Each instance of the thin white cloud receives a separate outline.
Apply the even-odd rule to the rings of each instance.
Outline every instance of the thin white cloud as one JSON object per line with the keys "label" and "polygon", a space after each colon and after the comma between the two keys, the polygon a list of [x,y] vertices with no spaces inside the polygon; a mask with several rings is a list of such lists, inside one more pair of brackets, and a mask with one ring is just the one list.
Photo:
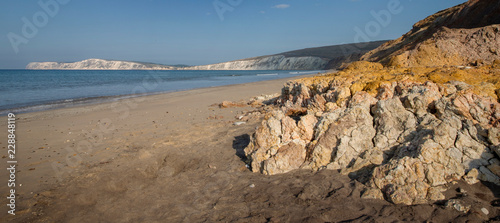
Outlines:
{"label": "thin white cloud", "polygon": [[288,4],[279,4],[274,6],[271,8],[281,9],[285,9],[290,7],[290,5]]}

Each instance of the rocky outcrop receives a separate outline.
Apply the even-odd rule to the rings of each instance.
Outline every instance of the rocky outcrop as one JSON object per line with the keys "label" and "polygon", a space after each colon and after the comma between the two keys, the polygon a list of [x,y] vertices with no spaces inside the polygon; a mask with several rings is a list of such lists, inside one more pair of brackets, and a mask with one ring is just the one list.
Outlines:
{"label": "rocky outcrop", "polygon": [[[469,184],[485,181],[500,185],[500,105],[498,101],[500,94],[500,37],[500,2],[492,0],[471,0],[466,3],[440,12],[417,23],[410,32],[396,40],[388,42],[364,55],[362,59],[382,63],[355,62],[341,72],[324,76],[299,80],[287,83],[277,104],[280,109],[268,115],[253,136],[245,152],[253,171],[268,174],[284,173],[297,169],[309,169],[315,171],[323,169],[334,169],[365,184],[368,188],[361,197],[385,199],[397,204],[417,204],[445,199],[443,192],[452,181],[463,180]],[[450,200],[449,206],[458,206]]]}
{"label": "rocky outcrop", "polygon": [[46,69],[57,70],[169,70],[176,69],[176,67],[156,64],[142,63],[137,62],[121,61],[108,60],[98,59],[89,59],[81,61],[68,63],[54,62],[35,62],[29,63],[26,67],[26,69],[35,69],[42,70]]}
{"label": "rocky outcrop", "polygon": [[415,24],[412,30],[398,39],[388,42],[364,55],[361,59],[369,61],[378,62],[391,66],[401,66],[405,67],[418,66],[468,65],[473,64],[490,63],[497,59],[500,59],[500,30],[500,2],[495,0],[469,0],[468,2],[452,8],[441,11]]}
{"label": "rocky outcrop", "polygon": [[[448,183],[462,179],[472,183],[482,180],[500,185],[500,128],[500,105],[495,94],[477,91],[483,86],[496,84],[500,76],[488,83],[476,84],[473,79],[461,81],[448,81],[465,68],[443,68],[439,71],[434,68],[416,69],[390,69],[374,63],[358,62],[341,72],[324,76],[298,80],[287,83],[278,102],[279,109],[269,113],[253,135],[245,153],[251,165],[252,171],[270,175],[288,172],[297,169],[336,169],[370,187],[363,196],[369,198],[386,198],[394,203],[416,204],[443,199],[443,191]],[[474,75],[494,75],[500,72],[495,65],[467,70]]]}

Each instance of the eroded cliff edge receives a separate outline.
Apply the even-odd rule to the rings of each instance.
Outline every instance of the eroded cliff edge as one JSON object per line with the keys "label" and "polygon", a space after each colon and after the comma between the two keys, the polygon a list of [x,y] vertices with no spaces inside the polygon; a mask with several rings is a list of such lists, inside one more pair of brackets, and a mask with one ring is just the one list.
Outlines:
{"label": "eroded cliff edge", "polygon": [[379,62],[387,66],[401,66],[405,67],[418,66],[472,65],[481,64],[483,63],[488,64],[500,58],[500,1],[494,0],[471,0],[460,5],[441,11],[426,18],[416,23],[410,31],[399,38],[388,42],[362,56],[362,60],[375,62]]}

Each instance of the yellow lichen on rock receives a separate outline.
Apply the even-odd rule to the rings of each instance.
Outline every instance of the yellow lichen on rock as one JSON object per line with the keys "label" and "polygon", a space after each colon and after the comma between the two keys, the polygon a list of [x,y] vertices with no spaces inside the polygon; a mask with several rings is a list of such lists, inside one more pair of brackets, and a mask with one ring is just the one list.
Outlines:
{"label": "yellow lichen on rock", "polygon": [[318,87],[327,87],[332,83],[338,83],[339,86],[345,86],[349,88],[351,95],[364,90],[374,97],[378,94],[378,90],[382,84],[388,84],[392,82],[411,81],[423,83],[431,81],[439,85],[445,84],[451,81],[460,81],[473,86],[473,90],[476,94],[484,96],[490,96],[497,99],[500,99],[500,61],[495,62],[491,65],[487,65],[476,67],[453,66],[431,67],[388,67],[384,68],[381,64],[363,61],[361,62],[354,62],[345,69],[341,71],[320,76],[311,77],[295,80],[294,83],[301,83],[310,88],[313,92],[322,91]]}
{"label": "yellow lichen on rock", "polygon": [[379,63],[364,61],[357,61],[348,65],[345,69],[347,71],[358,71],[356,72],[370,71],[383,69],[383,65]]}

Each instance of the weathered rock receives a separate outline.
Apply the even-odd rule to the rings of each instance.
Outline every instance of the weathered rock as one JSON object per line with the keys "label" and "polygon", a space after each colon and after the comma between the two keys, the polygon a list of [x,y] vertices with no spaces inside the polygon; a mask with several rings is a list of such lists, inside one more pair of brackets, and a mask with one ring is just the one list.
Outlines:
{"label": "weathered rock", "polygon": [[426,173],[423,164],[418,159],[407,157],[402,158],[404,159],[396,160],[392,160],[387,164],[376,167],[373,171],[373,176],[371,181],[368,185],[383,190],[391,202],[407,204],[423,203],[427,196],[427,192],[430,186],[426,181]]}
{"label": "weathered rock", "polygon": [[280,173],[284,173],[292,170],[297,169],[302,165],[305,160],[306,156],[305,144],[302,144],[300,140],[295,140],[279,148],[274,156],[264,161],[262,168],[262,172],[268,175],[272,175]]}
{"label": "weathered rock", "polygon": [[383,194],[380,189],[368,188],[368,189],[364,191],[361,197],[364,199],[384,199]]}
{"label": "weathered rock", "polygon": [[219,108],[223,108],[240,107],[244,107],[248,105],[247,103],[243,102],[235,102],[227,101],[223,101],[223,102],[219,104]]}
{"label": "weathered rock", "polygon": [[472,169],[467,173],[468,174],[464,176],[464,180],[469,184],[475,184],[479,182],[479,178],[478,180],[479,175],[479,171],[476,169]]}
{"label": "weathered rock", "polygon": [[345,112],[330,124],[327,131],[319,137],[314,145],[311,144],[312,148],[310,152],[310,160],[309,167],[316,170],[329,165],[328,168],[337,169],[347,168],[352,161],[354,159],[358,158],[360,154],[373,148],[372,138],[375,134],[375,130],[373,127],[373,120],[370,114],[368,106],[355,106],[344,111]]}
{"label": "weathered rock", "polygon": [[301,139],[307,142],[312,140],[314,136],[314,128],[317,122],[317,120],[315,116],[313,115],[308,115],[301,117],[301,118],[297,125],[300,137],[301,137]]}
{"label": "weathered rock", "polygon": [[267,119],[263,121],[261,125],[253,135],[251,140],[251,144],[245,149],[245,153],[252,161],[251,165],[253,172],[261,172],[270,175],[280,173],[284,173],[298,168],[304,163],[306,156],[306,143],[313,138],[313,129],[317,121],[313,115],[309,115],[303,116],[297,125],[295,120],[290,117],[285,115],[280,111],[274,111]]}
{"label": "weathered rock", "polygon": [[486,215],[490,215],[488,214],[490,213],[488,209],[484,208],[481,208],[481,212]]}
{"label": "weathered rock", "polygon": [[340,107],[344,107],[346,104],[351,95],[351,91],[349,88],[349,87],[342,86],[340,87],[333,87],[326,95],[327,99],[330,99],[327,101],[334,102]]}
{"label": "weathered rock", "polygon": [[491,164],[493,165],[490,165],[487,167],[491,172],[497,176],[500,176],[500,165],[496,164]]}
{"label": "weathered rock", "polygon": [[313,98],[309,104],[308,109],[311,113],[320,112],[324,111],[326,109],[325,105],[327,101],[326,101],[322,95],[318,94],[316,94]]}
{"label": "weathered rock", "polygon": [[403,95],[405,104],[405,108],[409,109],[412,112],[418,117],[421,117],[428,113],[428,110],[434,109],[434,102],[441,98],[441,95],[439,91],[439,87],[434,83],[430,82],[426,82],[425,85],[413,85],[409,90],[408,88],[407,96]]}
{"label": "weathered rock", "polygon": [[493,173],[489,168],[482,166],[479,169],[480,173],[479,178],[481,180],[490,182],[494,183],[498,185],[500,185],[500,180],[499,176]]}
{"label": "weathered rock", "polygon": [[466,213],[469,212],[469,211],[471,207],[470,205],[464,205],[462,201],[457,199],[451,199],[446,202],[445,206],[449,208],[452,208],[460,212]]}
{"label": "weathered rock", "polygon": [[382,100],[377,103],[373,109],[375,120],[375,124],[377,129],[377,133],[374,139],[375,146],[384,150],[391,149],[389,148],[393,147],[400,138],[408,136],[411,132],[415,130],[416,125],[417,121],[413,114],[405,109],[402,104],[399,98],[394,98],[386,100]]}
{"label": "weathered rock", "polygon": [[393,83],[389,84],[387,83],[381,84],[379,89],[378,91],[378,95],[375,97],[379,100],[386,100],[392,98],[393,98],[396,84],[394,81]]}
{"label": "weathered rock", "polygon": [[474,87],[463,82],[453,81],[443,84],[437,84],[433,82],[412,80],[417,74],[400,78],[396,81],[379,81],[377,76],[359,76],[340,73],[323,79],[307,79],[302,81],[290,82],[285,86],[279,103],[280,109],[268,116],[257,130],[245,151],[251,163],[253,171],[271,175],[301,168],[319,170],[324,168],[340,170],[341,173],[359,181],[368,187],[362,197],[367,198],[386,198],[393,203],[408,204],[417,204],[444,199],[443,191],[450,182],[463,179],[472,185],[480,180],[500,184],[500,162],[499,158],[500,138],[499,122],[500,106],[496,100],[486,95],[479,95]]}
{"label": "weathered rock", "polygon": [[311,93],[308,87],[304,84],[303,83],[287,82],[283,88],[282,89],[282,95],[281,102],[284,108],[307,107],[309,103],[309,101],[311,97]]}

